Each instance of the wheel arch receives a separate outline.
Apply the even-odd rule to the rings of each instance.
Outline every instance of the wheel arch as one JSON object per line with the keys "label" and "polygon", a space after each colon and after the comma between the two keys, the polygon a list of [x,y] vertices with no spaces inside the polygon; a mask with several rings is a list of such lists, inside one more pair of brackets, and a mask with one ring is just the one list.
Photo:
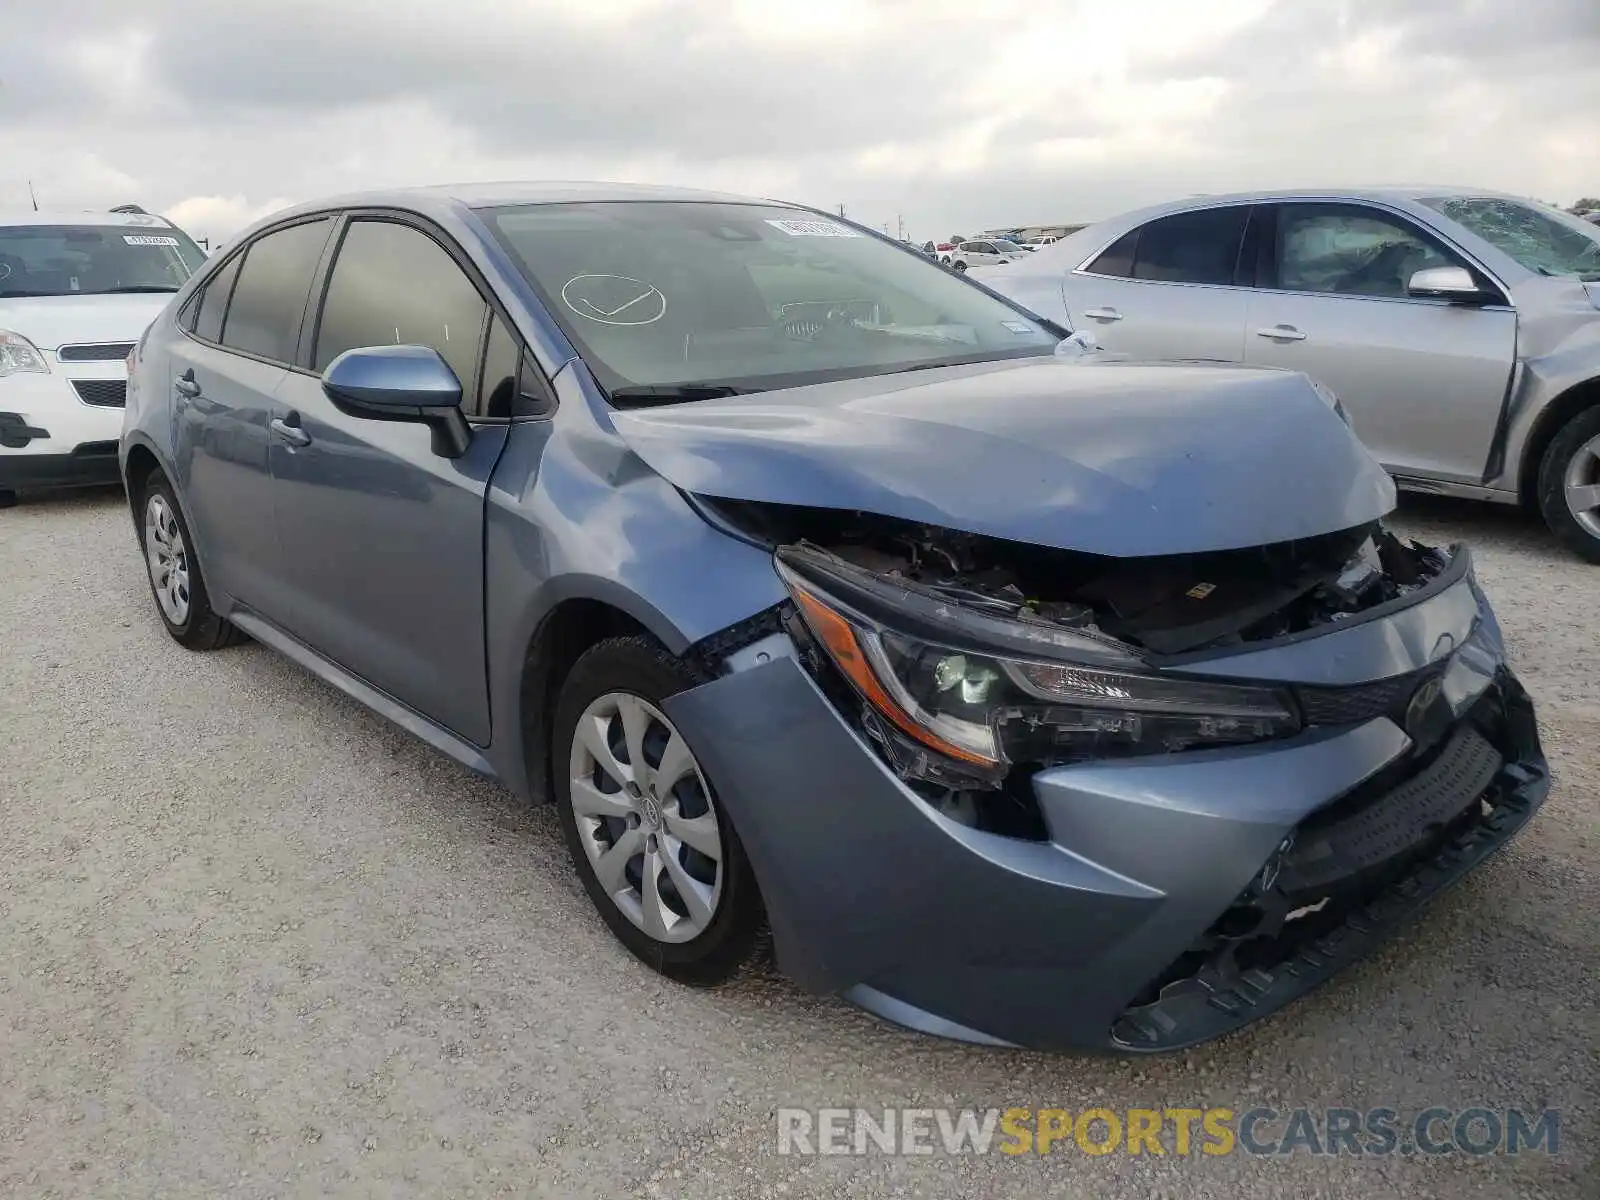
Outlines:
{"label": "wheel arch", "polygon": [[535,803],[549,802],[554,796],[550,746],[555,707],[560,688],[583,653],[607,638],[650,635],[676,653],[683,649],[681,636],[666,640],[651,623],[618,604],[591,594],[572,594],[557,601],[539,621],[528,640],[521,660],[517,707],[517,720],[529,797]]}
{"label": "wheel arch", "polygon": [[171,475],[152,446],[144,438],[134,438],[124,453],[122,470],[125,492],[131,515],[136,522],[139,518],[138,507],[139,494],[145,481],[158,470],[171,482]]}
{"label": "wheel arch", "polygon": [[1540,414],[1525,444],[1518,474],[1518,492],[1521,502],[1527,506],[1536,506],[1539,474],[1544,457],[1551,443],[1565,426],[1583,411],[1600,405],[1600,375],[1577,382],[1554,398]]}

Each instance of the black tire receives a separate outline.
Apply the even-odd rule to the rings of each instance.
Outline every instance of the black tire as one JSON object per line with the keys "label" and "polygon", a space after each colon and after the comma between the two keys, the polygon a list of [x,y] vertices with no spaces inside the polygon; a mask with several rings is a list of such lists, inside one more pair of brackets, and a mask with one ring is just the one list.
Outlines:
{"label": "black tire", "polygon": [[[210,603],[198,557],[195,552],[193,539],[171,486],[159,472],[153,472],[144,482],[139,491],[136,525],[141,554],[145,561],[146,574],[157,614],[173,639],[186,648],[195,651],[207,651],[222,648],[240,640],[241,635],[237,629],[214,611]],[[146,524],[152,500],[159,497],[172,515],[182,536],[189,583],[187,612],[181,622],[174,621],[163,607],[148,555]]]}
{"label": "black tire", "polygon": [[[1575,554],[1592,563],[1600,564],[1600,536],[1583,526],[1568,507],[1565,492],[1565,478],[1569,467],[1587,444],[1600,435],[1600,406],[1580,412],[1562,428],[1548,446],[1541,462],[1537,480],[1537,502],[1544,520],[1560,542]],[[1600,475],[1595,475],[1594,481],[1600,484]]]}
{"label": "black tire", "polygon": [[570,761],[579,720],[592,703],[615,692],[635,696],[659,710],[665,699],[704,681],[651,638],[640,636],[603,640],[581,656],[563,684],[556,706],[551,747],[558,813],[572,861],[595,908],[615,936],[642,962],[675,981],[705,988],[723,983],[764,958],[769,939],[765,912],[752,867],[728,815],[711,794],[704,798],[715,812],[722,847],[722,891],[710,921],[702,932],[683,943],[658,940],[634,923],[604,889],[586,850],[573,806]]}
{"label": "black tire", "polygon": [[964,274],[967,270],[967,263],[959,260],[954,263],[952,268],[955,273]]}

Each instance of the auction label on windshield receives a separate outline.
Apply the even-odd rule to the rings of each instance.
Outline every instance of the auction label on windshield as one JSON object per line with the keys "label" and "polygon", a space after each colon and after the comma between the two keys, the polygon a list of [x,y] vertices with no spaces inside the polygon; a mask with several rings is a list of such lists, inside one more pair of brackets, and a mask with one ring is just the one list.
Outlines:
{"label": "auction label on windshield", "polygon": [[124,243],[131,246],[156,246],[177,247],[179,243],[176,237],[152,235],[123,235]]}
{"label": "auction label on windshield", "polygon": [[827,220],[785,219],[767,219],[768,224],[792,236],[839,237],[861,237],[859,232],[839,223]]}

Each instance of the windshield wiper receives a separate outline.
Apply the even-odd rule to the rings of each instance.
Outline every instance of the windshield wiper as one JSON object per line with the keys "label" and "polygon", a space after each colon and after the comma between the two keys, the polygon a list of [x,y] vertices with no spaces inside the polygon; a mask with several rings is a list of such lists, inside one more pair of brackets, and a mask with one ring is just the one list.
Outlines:
{"label": "windshield wiper", "polygon": [[94,293],[82,293],[86,294],[140,294],[163,293],[174,293],[180,290],[178,286],[162,285],[127,285],[107,289]]}
{"label": "windshield wiper", "polygon": [[731,397],[746,394],[753,389],[745,389],[732,386],[702,383],[684,383],[680,384],[632,385],[611,389],[610,396],[613,402],[626,407],[687,402]]}

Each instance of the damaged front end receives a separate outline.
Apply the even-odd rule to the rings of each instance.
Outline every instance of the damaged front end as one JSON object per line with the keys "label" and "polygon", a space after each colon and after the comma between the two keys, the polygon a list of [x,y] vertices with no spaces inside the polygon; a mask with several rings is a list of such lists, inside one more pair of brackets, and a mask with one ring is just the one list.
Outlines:
{"label": "damaged front end", "polygon": [[862,514],[721,502],[718,515],[769,544],[797,608],[790,632],[806,653],[811,669],[847,711],[859,712],[861,727],[898,775],[944,815],[985,830],[1038,839],[1046,837],[1028,783],[1035,771],[1061,763],[1235,745],[1295,735],[1307,725],[1307,712],[1292,686],[1219,681],[1183,673],[1184,664],[1240,649],[1273,644],[1398,604],[1439,578],[1452,562],[1450,553],[1403,542],[1376,524],[1298,542],[1196,555],[1122,559],[1033,546]]}
{"label": "damaged front end", "polygon": [[[1194,555],[1118,558],[1006,541],[860,513],[718,501],[703,508],[723,530],[768,547],[793,601],[766,615],[784,624],[797,661],[729,672],[693,705],[731,727],[724,773],[763,800],[746,814],[784,970],[902,1024],[972,1040],[1162,1052],[1210,1039],[1280,1008],[1377,944],[1430,898],[1505,844],[1537,808],[1549,783],[1529,703],[1505,663],[1498,627],[1473,578],[1469,553],[1406,543],[1375,522],[1290,543]],[[855,829],[870,851],[840,850],[837,831]],[[773,735],[791,747],[782,765],[767,763]],[[900,866],[881,871],[882,846],[895,845]],[[1022,970],[1033,983],[1020,991],[1004,982]],[[749,701],[771,689],[770,709]]]}

